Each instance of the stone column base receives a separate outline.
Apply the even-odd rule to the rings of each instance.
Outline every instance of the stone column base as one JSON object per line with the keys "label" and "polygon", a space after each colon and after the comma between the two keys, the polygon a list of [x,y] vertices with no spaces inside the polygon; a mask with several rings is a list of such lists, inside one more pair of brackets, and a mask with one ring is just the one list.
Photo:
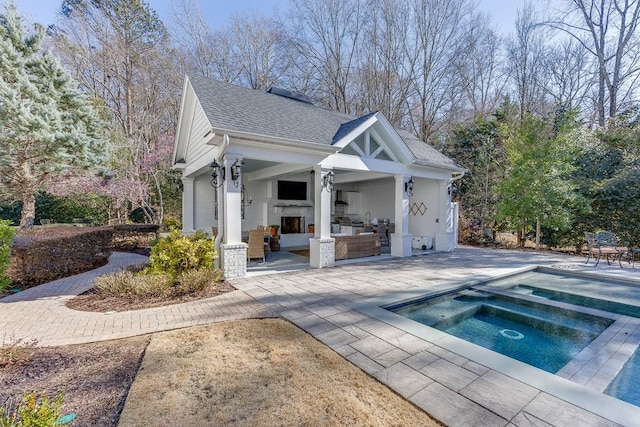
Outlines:
{"label": "stone column base", "polygon": [[316,268],[335,267],[335,239],[331,238],[320,239],[312,238],[310,240],[310,263],[311,267]]}
{"label": "stone column base", "polygon": [[245,277],[247,270],[247,249],[248,245],[245,243],[239,243],[235,244],[220,244],[221,252],[220,256],[221,260],[221,265],[226,279],[232,279]]}
{"label": "stone column base", "polygon": [[412,256],[412,235],[408,234],[404,235],[402,234],[394,233],[390,235],[391,253],[392,256],[401,257],[407,257]]}

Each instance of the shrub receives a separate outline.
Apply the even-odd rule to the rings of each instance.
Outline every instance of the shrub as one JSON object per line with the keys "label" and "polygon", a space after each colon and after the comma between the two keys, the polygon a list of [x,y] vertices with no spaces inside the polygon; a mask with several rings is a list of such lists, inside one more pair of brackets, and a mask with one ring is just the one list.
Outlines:
{"label": "shrub", "polygon": [[162,275],[136,274],[130,271],[124,271],[115,274],[107,275],[96,278],[94,282],[94,286],[98,294],[103,297],[115,295],[134,297],[164,297],[170,295],[172,291],[173,281],[167,275]]}
{"label": "shrub", "polygon": [[11,282],[7,276],[7,270],[9,266],[11,258],[11,248],[14,235],[14,229],[11,225],[11,221],[0,220],[0,292],[7,288]]}
{"label": "shrub", "polygon": [[15,286],[25,288],[93,269],[107,263],[110,252],[113,230],[107,227],[57,227],[19,232],[13,240],[11,263],[7,273]]}
{"label": "shrub", "polygon": [[171,231],[175,230],[179,230],[182,228],[182,224],[180,220],[180,219],[173,217],[165,217],[163,221],[163,225],[166,230]]}
{"label": "shrub", "polygon": [[178,284],[177,285],[177,292],[180,294],[187,294],[196,293],[205,290],[211,282],[218,282],[222,280],[223,271],[219,270],[211,269],[202,269],[200,270],[189,270],[184,272],[180,275]]}
{"label": "shrub", "polygon": [[56,422],[60,416],[62,406],[64,402],[64,395],[61,391],[51,402],[46,395],[39,396],[36,392],[30,394],[24,393],[21,401],[13,410],[9,407],[0,408],[0,426],[15,427],[23,426],[28,427],[34,426],[41,427],[54,427],[60,424]]}
{"label": "shrub", "polygon": [[214,248],[214,243],[205,232],[199,231],[191,235],[182,235],[179,230],[173,230],[168,237],[158,239],[151,249],[148,272],[154,274],[166,274],[176,278],[184,271],[191,270],[209,269],[213,268],[214,260],[217,255]]}

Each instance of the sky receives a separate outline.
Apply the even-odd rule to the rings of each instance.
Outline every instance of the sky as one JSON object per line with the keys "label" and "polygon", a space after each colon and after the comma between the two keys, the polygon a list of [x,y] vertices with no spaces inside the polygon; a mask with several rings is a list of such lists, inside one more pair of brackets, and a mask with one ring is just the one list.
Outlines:
{"label": "sky", "polygon": [[[285,11],[289,0],[196,0],[201,10],[213,28],[227,24],[231,15],[240,14],[251,10],[267,14],[271,14],[275,7]],[[505,35],[512,31],[517,9],[523,5],[525,0],[478,0],[479,10],[489,13],[496,28]],[[19,11],[33,22],[38,22],[45,25],[55,23],[56,13],[60,6],[61,0],[13,0]],[[158,13],[165,23],[169,22],[170,8],[170,0],[147,0],[151,7]],[[0,0],[0,4],[5,4],[7,0]]]}

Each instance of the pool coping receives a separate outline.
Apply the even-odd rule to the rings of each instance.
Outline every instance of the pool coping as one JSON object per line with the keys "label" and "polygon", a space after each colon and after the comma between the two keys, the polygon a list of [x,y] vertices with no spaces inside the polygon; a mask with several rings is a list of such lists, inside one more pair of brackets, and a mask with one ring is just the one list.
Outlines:
{"label": "pool coping", "polygon": [[[482,285],[488,282],[517,274],[536,270],[554,273],[567,273],[566,270],[535,265],[513,270],[507,273],[489,277],[454,280],[441,284],[436,291],[428,291],[424,289],[413,289],[393,292],[351,304],[351,307],[374,318],[421,338],[429,342],[533,387],[607,419],[626,426],[640,426],[640,408],[605,394],[590,389],[585,386],[495,352],[393,313],[387,309],[423,297],[437,296],[468,287]],[[603,275],[569,271],[570,274],[600,280],[603,276],[610,280],[620,282],[633,286],[640,286],[640,281]]]}

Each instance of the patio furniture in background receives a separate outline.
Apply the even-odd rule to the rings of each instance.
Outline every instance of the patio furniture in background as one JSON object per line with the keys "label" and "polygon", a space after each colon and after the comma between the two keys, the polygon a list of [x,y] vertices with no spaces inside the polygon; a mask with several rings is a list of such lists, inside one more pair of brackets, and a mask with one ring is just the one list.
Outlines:
{"label": "patio furniture in background", "polygon": [[605,256],[609,265],[610,263],[610,256],[613,256],[614,261],[617,258],[620,268],[622,268],[621,259],[623,255],[629,255],[629,251],[628,244],[622,244],[614,233],[606,231],[600,231],[602,232],[593,233],[585,232],[585,236],[588,246],[588,257],[586,263],[588,263],[592,255],[596,258],[596,262],[595,266],[597,266],[602,256]]}
{"label": "patio furniture in background", "polygon": [[264,263],[266,261],[265,252],[270,251],[269,244],[264,240],[265,232],[260,230],[250,230],[249,235],[247,253],[247,260],[249,261],[256,258],[262,258]]}
{"label": "patio furniture in background", "polygon": [[635,267],[635,262],[636,254],[640,254],[640,248],[631,248],[630,246],[628,254],[628,258],[631,258],[632,266],[634,269]]}
{"label": "patio furniture in background", "polygon": [[363,233],[355,236],[339,236],[335,237],[335,259],[338,260],[363,257],[375,255],[379,255],[381,252],[381,241],[378,233]]}

